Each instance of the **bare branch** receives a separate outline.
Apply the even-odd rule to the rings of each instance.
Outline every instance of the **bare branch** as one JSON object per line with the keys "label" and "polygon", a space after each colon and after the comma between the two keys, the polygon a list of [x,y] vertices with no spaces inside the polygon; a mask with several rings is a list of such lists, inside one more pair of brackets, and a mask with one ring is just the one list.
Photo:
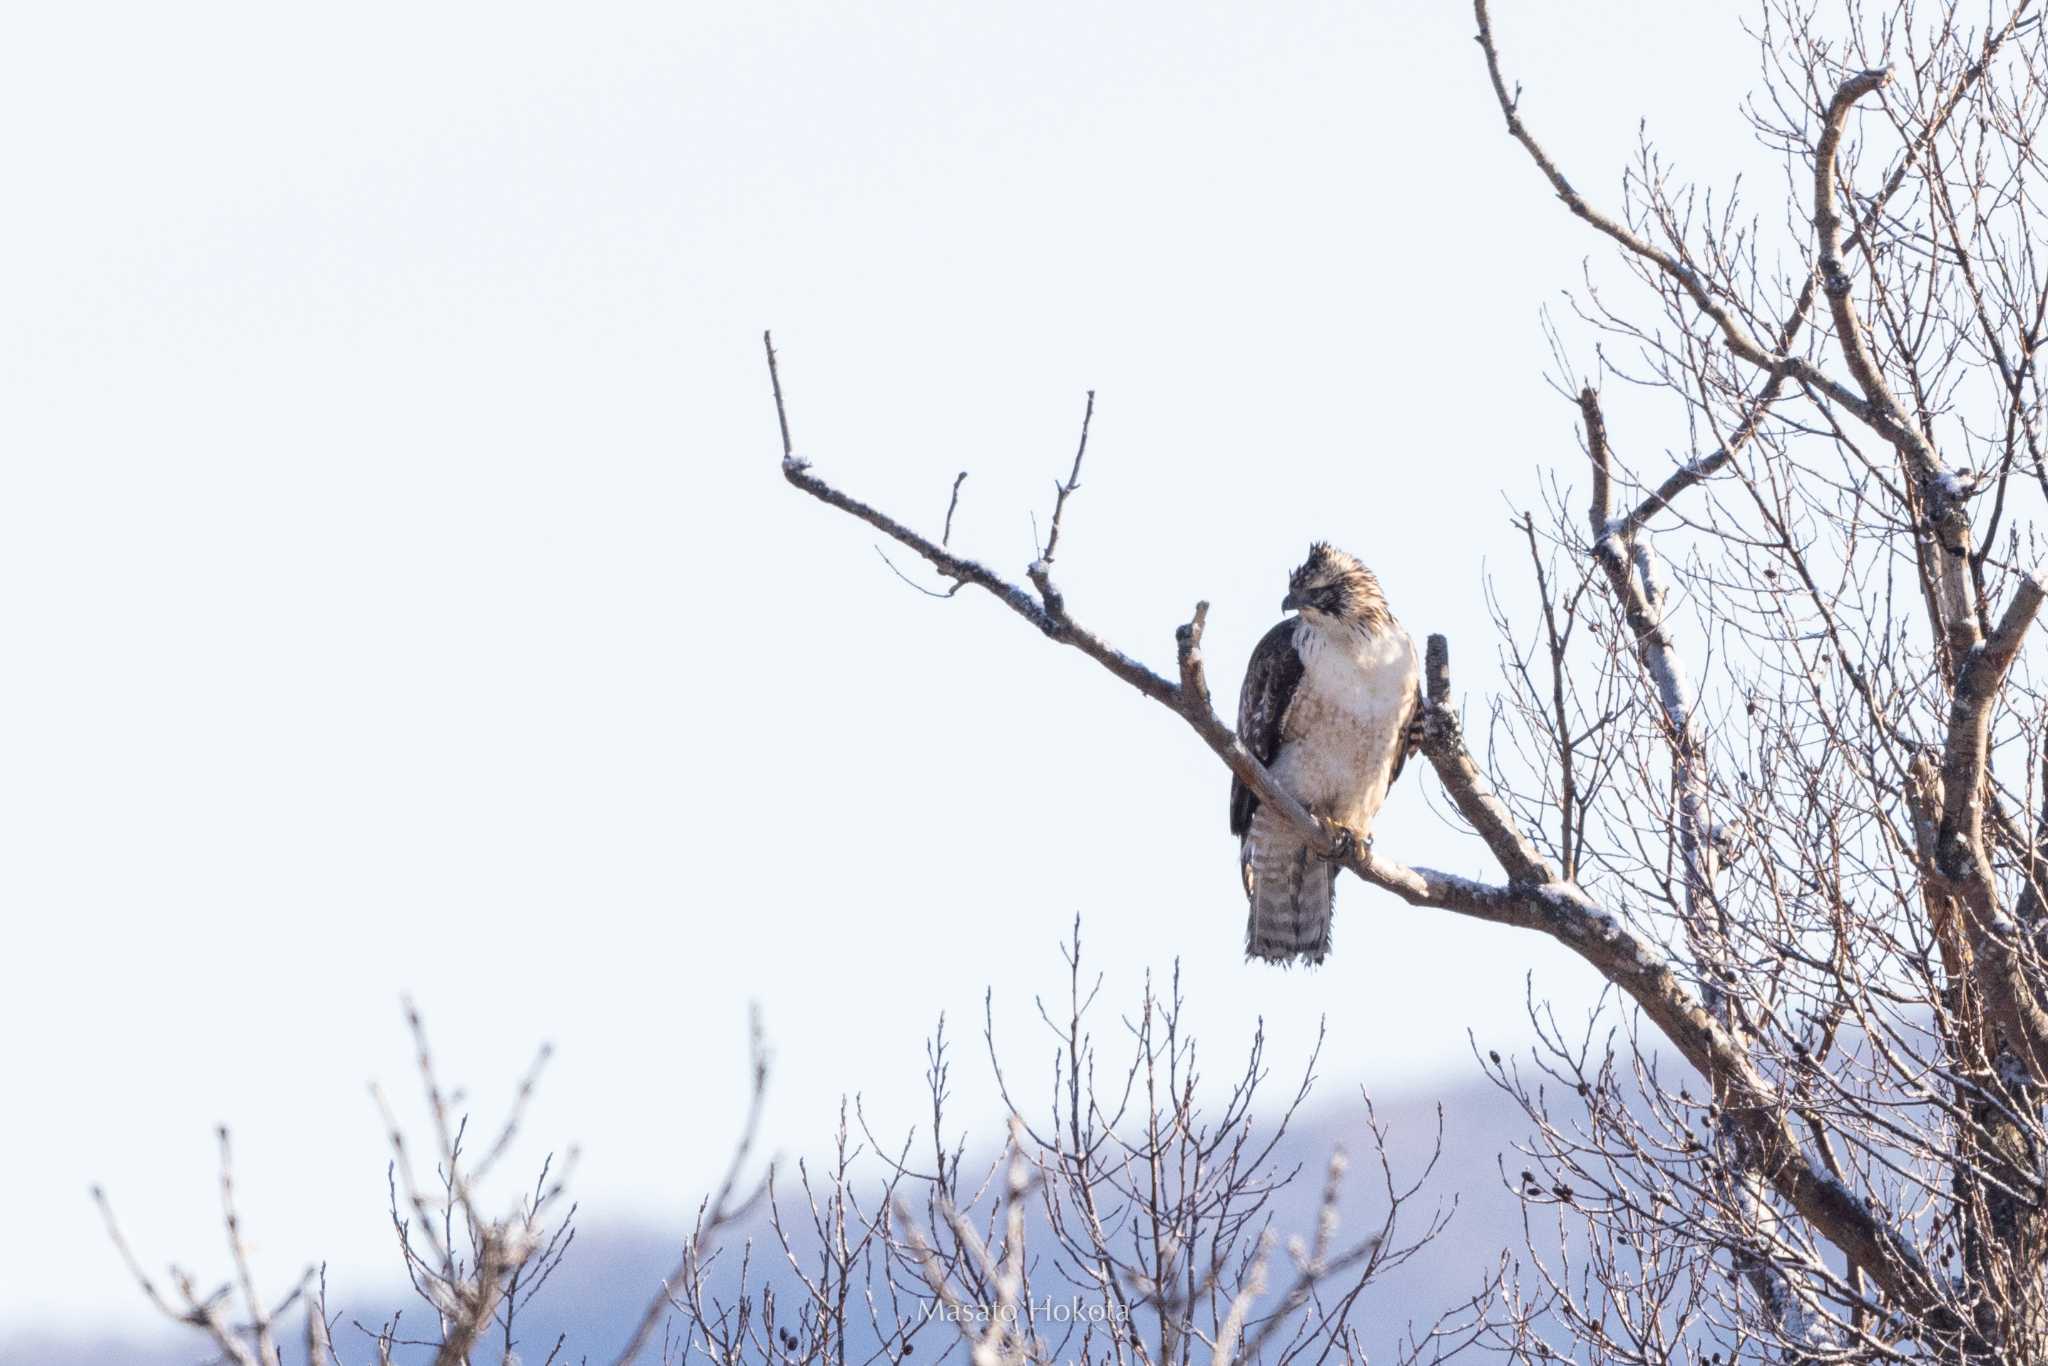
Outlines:
{"label": "bare branch", "polygon": [[1684,290],[1698,309],[1716,324],[1731,352],[1775,378],[1790,378],[1824,393],[1866,423],[1883,431],[1884,415],[1867,401],[1799,356],[1771,351],[1758,342],[1691,267],[1592,206],[1572,185],[1523,123],[1518,112],[1519,96],[1511,97],[1501,72],[1485,0],[1474,0],[1479,39],[1495,94],[1510,134],[1523,146],[1571,212],[1639,258],[1665,273]]}
{"label": "bare branch", "polygon": [[256,1288],[234,1196],[232,1155],[228,1128],[223,1124],[217,1130],[219,1153],[219,1181],[226,1237],[242,1292],[247,1313],[254,1330],[257,1357],[262,1363],[274,1363],[280,1360],[271,1321],[266,1304]]}
{"label": "bare branch", "polygon": [[1942,873],[1956,883],[1990,882],[1984,831],[1984,790],[1990,751],[1990,715],[2010,669],[2048,591],[2039,577],[2022,576],[1995,631],[1964,661],[1951,702],[1949,727],[1942,772],[1945,795],[1938,850]]}
{"label": "bare branch", "polygon": [[1427,706],[1423,718],[1423,751],[1466,821],[1471,823],[1513,882],[1541,884],[1556,882],[1557,875],[1490,790],[1467,751],[1458,714],[1450,700],[1449,649],[1446,637],[1434,633],[1427,640],[1425,664]]}
{"label": "bare branch", "polygon": [[793,458],[793,450],[788,419],[779,376],[779,370],[771,332],[764,331],[763,340],[782,444],[783,458],[786,463]]}
{"label": "bare branch", "polygon": [[957,475],[952,485],[940,543],[942,548],[950,544],[954,517],[959,501],[960,489],[968,475],[968,471],[962,470]]}
{"label": "bare branch", "polygon": [[766,1172],[745,1197],[735,1200],[740,1180],[758,1140],[769,1075],[770,1057],[758,1007],[749,1011],[750,1090],[746,1116],[735,1149],[717,1189],[700,1208],[696,1226],[685,1241],[678,1262],[643,1311],[629,1339],[613,1361],[613,1366],[631,1366],[646,1348],[678,1288],[688,1282],[711,1253],[719,1234],[755,1206],[767,1189],[773,1171]]}
{"label": "bare branch", "polygon": [[1052,563],[1062,528],[1062,521],[1068,498],[1080,487],[1079,478],[1087,446],[1096,394],[1092,389],[1087,392],[1086,405],[1077,449],[1069,476],[1065,482],[1056,484],[1056,498],[1046,542],[1038,557],[1040,564],[1048,565]]}

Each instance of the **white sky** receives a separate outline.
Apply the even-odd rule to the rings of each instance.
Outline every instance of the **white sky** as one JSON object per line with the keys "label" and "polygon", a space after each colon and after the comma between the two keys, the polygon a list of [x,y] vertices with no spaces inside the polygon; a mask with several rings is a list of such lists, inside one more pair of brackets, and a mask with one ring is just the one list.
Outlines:
{"label": "white sky", "polygon": [[[742,1089],[745,1003],[760,1001],[778,1052],[770,1134],[786,1150],[817,1146],[844,1091],[892,1130],[917,1122],[922,1039],[942,1009],[959,1022],[961,1118],[995,1132],[976,1048],[985,985],[1024,1073],[1045,1065],[1029,998],[1059,988],[1057,946],[1077,910],[1114,1001],[1180,955],[1200,1034],[1219,1066],[1264,1015],[1286,1061],[1329,1014],[1328,1094],[1412,1086],[1465,1062],[1467,1039],[1521,1040],[1524,973],[1563,1004],[1589,999],[1591,973],[1533,938],[1458,923],[1347,882],[1330,965],[1314,974],[1246,966],[1223,772],[1180,724],[978,597],[929,602],[890,577],[865,530],[785,487],[757,337],[776,328],[799,449],[842,485],[935,528],[953,472],[970,468],[955,539],[1020,573],[1091,386],[1100,391],[1092,453],[1061,550],[1061,577],[1077,615],[1159,668],[1196,597],[1214,600],[1209,653],[1225,700],[1309,539],[1327,536],[1372,562],[1413,632],[1449,631],[1475,731],[1498,679],[1480,584],[1489,565],[1518,603],[1524,563],[1506,520],[1548,466],[1578,480],[1572,409],[1545,389],[1538,309],[1606,254],[1556,204],[1502,132],[1461,4],[972,5],[904,0],[878,5],[42,6],[16,10],[0,53],[0,126],[11,209],[0,222],[0,899],[10,930],[0,1016],[11,1237],[0,1239],[0,1328],[142,1320],[85,1197],[104,1180],[145,1256],[218,1273],[211,1125],[233,1124],[258,1251],[271,1269],[388,1267],[380,1137],[363,1081],[409,1082],[397,994],[418,994],[445,1060],[490,1109],[543,1037],[559,1047],[531,1132],[582,1145],[586,1219],[681,1220],[726,1149]],[[1532,118],[1581,185],[1611,203],[1641,115],[1686,170],[1719,179],[1747,155],[1737,105],[1753,66],[1736,14],[1501,0],[1500,37]],[[1381,846],[1406,861],[1491,873],[1410,780],[1381,820]],[[1679,430],[1619,434],[1650,464]]]}

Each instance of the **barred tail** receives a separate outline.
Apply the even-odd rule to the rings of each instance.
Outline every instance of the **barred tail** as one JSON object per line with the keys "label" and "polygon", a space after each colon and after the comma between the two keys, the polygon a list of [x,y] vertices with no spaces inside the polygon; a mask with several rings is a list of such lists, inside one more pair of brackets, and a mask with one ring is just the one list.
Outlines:
{"label": "barred tail", "polygon": [[1254,815],[1242,847],[1243,871],[1250,905],[1246,940],[1246,956],[1287,965],[1297,960],[1320,964],[1329,949],[1336,865],[1315,855],[1283,819],[1263,806]]}

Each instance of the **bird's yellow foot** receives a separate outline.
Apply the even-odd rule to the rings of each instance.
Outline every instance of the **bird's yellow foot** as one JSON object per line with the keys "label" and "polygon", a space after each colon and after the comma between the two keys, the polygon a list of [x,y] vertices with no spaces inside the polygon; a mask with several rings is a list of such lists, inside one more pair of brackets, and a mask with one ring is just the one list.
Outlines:
{"label": "bird's yellow foot", "polygon": [[1358,855],[1370,851],[1372,847],[1372,835],[1368,832],[1361,832],[1325,818],[1317,817],[1318,822],[1331,844],[1330,860],[1347,865]]}

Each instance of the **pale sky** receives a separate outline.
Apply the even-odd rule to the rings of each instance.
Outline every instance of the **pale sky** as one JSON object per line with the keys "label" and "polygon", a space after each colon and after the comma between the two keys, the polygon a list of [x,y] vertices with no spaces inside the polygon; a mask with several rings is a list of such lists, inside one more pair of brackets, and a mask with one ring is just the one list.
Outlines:
{"label": "pale sky", "polygon": [[[892,578],[866,530],[784,486],[758,335],[776,329],[798,449],[841,485],[935,530],[955,471],[969,469],[955,541],[1020,575],[1093,387],[1096,430],[1059,568],[1076,616],[1160,669],[1195,599],[1210,598],[1212,680],[1225,703],[1308,541],[1328,537],[1369,561],[1413,633],[1449,632],[1472,731],[1500,683],[1482,576],[1526,606],[1512,510],[1536,501],[1540,470],[1582,485],[1571,408],[1545,387],[1540,311],[1608,254],[1560,208],[1500,127],[1463,4],[1296,0],[1268,5],[861,4],[18,6],[0,50],[0,120],[11,209],[0,221],[0,899],[11,931],[1,1009],[11,1236],[0,1240],[0,1327],[146,1324],[85,1196],[104,1181],[145,1258],[220,1274],[211,1126],[233,1125],[258,1257],[279,1277],[324,1257],[341,1276],[393,1269],[370,1077],[412,1096],[398,994],[417,994],[445,1062],[490,1113],[543,1038],[559,1051],[531,1121],[532,1153],[578,1141],[585,1220],[682,1221],[713,1176],[738,1119],[747,1002],[759,1001],[777,1052],[769,1140],[790,1153],[820,1147],[842,1092],[890,1131],[919,1123],[923,1039],[941,1010],[959,1023],[959,1119],[1000,1132],[976,1046],[985,987],[1020,1071],[1046,1065],[1030,998],[1061,988],[1058,946],[1077,911],[1113,1002],[1180,957],[1197,1030],[1220,1067],[1263,1015],[1284,1069],[1329,1016],[1324,1097],[1471,1078],[1467,1045],[1523,1041],[1523,979],[1571,1010],[1592,998],[1593,973],[1545,943],[1341,885],[1333,957],[1314,974],[1247,965],[1224,772],[1181,723],[974,594],[934,603]],[[1683,169],[1714,180],[1753,163],[1737,107],[1754,67],[1736,10],[1499,1],[1498,34],[1531,118],[1581,187],[1612,204],[1641,116]],[[1377,832],[1400,860],[1496,876],[1427,778],[1403,780]],[[1616,433],[1647,464],[1684,431]]]}

